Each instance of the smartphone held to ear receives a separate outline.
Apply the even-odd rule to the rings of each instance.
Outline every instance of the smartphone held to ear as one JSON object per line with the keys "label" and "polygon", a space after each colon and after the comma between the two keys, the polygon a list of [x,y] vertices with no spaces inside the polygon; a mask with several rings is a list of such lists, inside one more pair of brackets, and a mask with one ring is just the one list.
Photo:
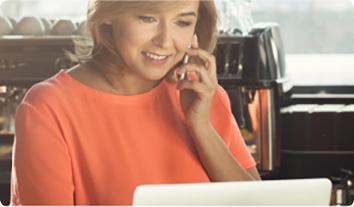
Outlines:
{"label": "smartphone held to ear", "polygon": [[[187,78],[187,77],[186,73],[182,73],[178,78],[178,80],[186,80]],[[182,64],[187,64],[189,59],[188,53],[187,55],[186,53],[183,59]],[[188,48],[191,48],[192,43],[191,42]]]}
{"label": "smartphone held to ear", "polygon": [[[189,56],[186,54],[183,59],[183,64],[187,64],[189,59]],[[182,73],[179,77],[178,79],[181,80],[185,80],[186,78],[186,73]]]}

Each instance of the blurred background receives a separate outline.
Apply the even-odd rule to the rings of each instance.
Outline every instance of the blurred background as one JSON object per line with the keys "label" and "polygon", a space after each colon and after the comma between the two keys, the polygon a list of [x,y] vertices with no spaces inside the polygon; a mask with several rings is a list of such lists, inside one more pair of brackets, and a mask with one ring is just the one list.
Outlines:
{"label": "blurred background", "polygon": [[[257,167],[263,179],[280,179],[326,177],[331,179],[333,185],[331,204],[344,205],[352,204],[354,197],[354,73],[354,0],[215,0],[219,17],[219,36],[214,54],[216,58],[219,84],[226,90],[230,98],[232,111],[248,148],[257,163]],[[15,110],[25,93],[32,85],[49,77],[63,69],[68,69],[79,62],[67,57],[67,51],[86,54],[92,45],[89,35],[85,29],[85,22],[88,0],[0,0],[0,199],[5,204],[9,204],[12,147],[15,129],[14,118]]]}
{"label": "blurred background", "polygon": [[[292,82],[297,85],[351,85],[354,77],[354,28],[352,25],[354,18],[354,3],[350,0],[251,0],[253,22],[268,21],[277,22],[280,26],[285,47],[288,70],[292,78]],[[60,18],[68,18],[79,21],[85,19],[87,0],[2,0],[3,2],[0,7],[3,14],[10,17],[18,19],[24,16],[37,16],[55,19]],[[228,16],[228,18],[221,18],[220,26],[229,27],[233,27],[237,24],[237,16],[232,8],[232,4],[238,4],[243,1],[235,0],[216,0],[219,12],[226,8],[227,12],[220,13],[220,17]]]}

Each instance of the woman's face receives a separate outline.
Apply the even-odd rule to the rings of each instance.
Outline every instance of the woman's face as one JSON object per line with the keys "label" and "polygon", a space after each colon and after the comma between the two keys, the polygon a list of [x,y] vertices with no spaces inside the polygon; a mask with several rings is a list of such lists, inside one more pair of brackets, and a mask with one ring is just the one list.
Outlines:
{"label": "woman's face", "polygon": [[143,80],[159,80],[165,76],[172,67],[181,61],[192,40],[197,20],[199,1],[185,1],[178,8],[170,9],[158,13],[138,12],[128,12],[120,16],[112,21],[113,34],[115,46],[128,68],[125,68],[124,73],[127,75],[131,75]]}

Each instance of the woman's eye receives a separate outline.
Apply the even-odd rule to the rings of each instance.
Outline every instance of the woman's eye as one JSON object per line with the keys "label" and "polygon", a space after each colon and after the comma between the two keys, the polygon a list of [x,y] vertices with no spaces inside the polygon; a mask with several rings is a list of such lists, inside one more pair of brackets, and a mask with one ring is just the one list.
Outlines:
{"label": "woman's eye", "polygon": [[146,16],[138,16],[138,18],[144,22],[149,23],[151,23],[155,21],[155,18],[154,17]]}
{"label": "woman's eye", "polygon": [[191,25],[192,23],[188,21],[178,21],[177,24],[182,27],[186,27]]}

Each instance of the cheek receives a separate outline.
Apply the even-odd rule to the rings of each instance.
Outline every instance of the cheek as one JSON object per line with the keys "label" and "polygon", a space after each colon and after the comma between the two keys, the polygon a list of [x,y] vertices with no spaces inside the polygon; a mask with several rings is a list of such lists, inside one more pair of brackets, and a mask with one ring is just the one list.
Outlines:
{"label": "cheek", "polygon": [[116,46],[121,49],[124,48],[124,50],[128,50],[132,48],[138,47],[146,41],[146,37],[143,32],[139,31],[138,27],[134,27],[133,25],[122,24],[124,25],[120,25],[113,28],[114,37]]}
{"label": "cheek", "polygon": [[116,43],[117,47],[124,48],[124,50],[129,50],[133,48],[139,47],[143,42],[144,41],[144,37],[134,32],[130,31],[126,31],[118,35]]}
{"label": "cheek", "polygon": [[176,50],[176,55],[175,59],[177,63],[178,62],[182,60],[191,42],[192,36],[192,34],[182,34],[180,35],[175,37],[175,41],[174,42]]}
{"label": "cheek", "polygon": [[179,52],[183,52],[187,51],[187,50],[191,43],[193,37],[193,33],[189,34],[190,33],[179,34],[178,36],[178,32],[175,38],[175,42],[176,48]]}
{"label": "cheek", "polygon": [[191,44],[193,40],[194,31],[195,29],[191,27],[176,31],[175,42],[176,40],[176,47],[179,52],[185,53],[191,45]]}

